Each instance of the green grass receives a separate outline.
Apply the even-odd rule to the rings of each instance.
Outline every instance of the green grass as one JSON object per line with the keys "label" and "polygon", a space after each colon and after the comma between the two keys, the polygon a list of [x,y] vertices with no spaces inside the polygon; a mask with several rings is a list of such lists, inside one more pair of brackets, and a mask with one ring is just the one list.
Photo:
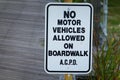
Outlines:
{"label": "green grass", "polygon": [[120,36],[120,7],[119,3],[120,5],[120,0],[109,0],[109,5],[108,12],[109,10],[108,15],[108,31],[111,33],[118,34],[116,35]]}
{"label": "green grass", "polygon": [[109,6],[112,7],[119,7],[120,6],[119,3],[120,5],[120,0],[108,0]]}

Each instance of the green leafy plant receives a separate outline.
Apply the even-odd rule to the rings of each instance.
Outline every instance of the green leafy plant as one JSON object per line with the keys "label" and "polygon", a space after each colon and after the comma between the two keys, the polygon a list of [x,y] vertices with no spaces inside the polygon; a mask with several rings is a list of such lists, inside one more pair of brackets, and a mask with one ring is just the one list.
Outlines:
{"label": "green leafy plant", "polygon": [[90,80],[120,80],[120,69],[119,71],[120,63],[120,40],[115,38],[116,37],[109,37],[108,40],[107,50],[105,50],[105,45],[99,50],[98,50],[96,54],[93,55],[93,60],[94,58],[93,62],[94,60],[93,66],[93,70],[94,70],[92,74],[95,76],[93,77],[91,77]]}

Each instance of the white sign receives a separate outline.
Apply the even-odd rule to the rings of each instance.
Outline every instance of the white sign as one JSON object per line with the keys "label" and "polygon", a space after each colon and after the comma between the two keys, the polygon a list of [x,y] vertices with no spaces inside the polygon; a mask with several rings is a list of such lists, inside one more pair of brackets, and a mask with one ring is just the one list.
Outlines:
{"label": "white sign", "polygon": [[92,38],[93,14],[93,8],[91,4],[85,3],[50,3],[46,5],[46,10],[45,17],[46,15],[45,22],[45,61],[45,66],[44,64],[45,70],[49,73],[64,73],[62,74],[69,73],[73,73],[86,74],[90,72],[91,71],[92,63]]}

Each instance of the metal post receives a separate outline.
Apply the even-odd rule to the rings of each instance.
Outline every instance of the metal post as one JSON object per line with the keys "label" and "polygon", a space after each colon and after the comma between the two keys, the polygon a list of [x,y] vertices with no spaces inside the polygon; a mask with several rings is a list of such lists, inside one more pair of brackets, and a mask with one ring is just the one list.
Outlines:
{"label": "metal post", "polygon": [[[103,21],[103,28],[102,28],[104,35],[103,40],[105,43],[107,40],[107,22],[108,10],[108,0],[104,0],[103,5],[103,10],[104,14]],[[107,42],[105,45],[105,48],[103,49],[107,50]]]}
{"label": "metal post", "polygon": [[72,74],[65,74],[64,77],[65,80],[72,80],[73,78]]}
{"label": "metal post", "polygon": [[87,0],[84,0],[84,2],[87,2]]}
{"label": "metal post", "polygon": [[103,31],[106,37],[107,35],[107,21],[108,9],[108,0],[104,0],[103,5],[104,14],[104,18],[103,22],[104,20],[103,24],[104,26]]}
{"label": "metal post", "polygon": [[107,38],[107,23],[108,9],[108,0],[104,0],[102,4],[103,6],[103,22],[101,22],[101,24],[102,34],[100,35],[101,39],[101,47],[104,43],[105,47],[105,50],[107,50],[107,42],[106,44]]}

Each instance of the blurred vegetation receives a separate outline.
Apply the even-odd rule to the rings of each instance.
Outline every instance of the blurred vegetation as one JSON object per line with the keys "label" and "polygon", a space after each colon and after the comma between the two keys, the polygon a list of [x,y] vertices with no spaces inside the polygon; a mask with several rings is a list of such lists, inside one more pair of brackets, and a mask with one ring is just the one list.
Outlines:
{"label": "blurred vegetation", "polygon": [[98,50],[96,54],[93,54],[94,63],[93,66],[93,70],[94,70],[91,75],[94,75],[94,77],[89,78],[89,80],[120,80],[120,72],[119,68],[120,64],[120,38],[115,38],[115,36],[114,35],[110,36],[108,38],[108,48],[107,50],[103,49],[106,47],[103,45],[102,49]]}
{"label": "blurred vegetation", "polygon": [[117,35],[117,37],[120,37],[120,0],[109,0],[109,5],[108,12],[109,10],[108,17],[108,31],[111,33],[113,33]]}

